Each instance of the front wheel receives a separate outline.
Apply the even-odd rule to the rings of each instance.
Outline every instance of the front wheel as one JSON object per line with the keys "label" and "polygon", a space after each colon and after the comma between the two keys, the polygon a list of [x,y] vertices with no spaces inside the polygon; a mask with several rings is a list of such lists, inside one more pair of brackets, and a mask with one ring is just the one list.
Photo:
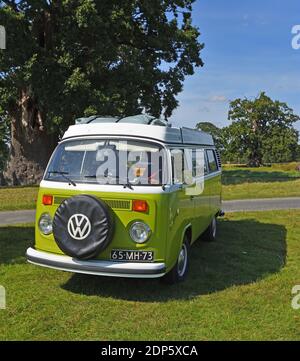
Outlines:
{"label": "front wheel", "polygon": [[189,269],[190,244],[189,243],[188,237],[186,236],[184,240],[181,248],[179,253],[177,261],[175,265],[168,274],[167,274],[163,277],[163,281],[168,284],[173,284],[184,281],[187,276]]}

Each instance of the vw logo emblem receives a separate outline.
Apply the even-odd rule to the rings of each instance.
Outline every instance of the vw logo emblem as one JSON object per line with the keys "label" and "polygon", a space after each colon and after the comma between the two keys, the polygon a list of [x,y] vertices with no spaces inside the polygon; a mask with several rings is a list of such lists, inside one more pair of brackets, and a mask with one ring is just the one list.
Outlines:
{"label": "vw logo emblem", "polygon": [[67,227],[68,228],[68,232],[73,239],[79,240],[83,240],[90,234],[91,230],[91,224],[89,219],[85,215],[81,214],[75,214],[70,217]]}

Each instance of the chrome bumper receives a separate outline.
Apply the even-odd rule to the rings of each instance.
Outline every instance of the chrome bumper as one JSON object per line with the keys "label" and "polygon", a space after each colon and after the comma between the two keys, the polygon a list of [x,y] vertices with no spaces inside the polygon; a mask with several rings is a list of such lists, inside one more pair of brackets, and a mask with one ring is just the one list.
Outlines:
{"label": "chrome bumper", "polygon": [[157,278],[163,276],[166,272],[166,268],[164,263],[146,263],[124,262],[105,261],[97,260],[88,260],[90,261],[79,260],[68,256],[58,255],[46,252],[39,251],[32,248],[28,248],[26,254],[28,262],[36,265],[70,272],[106,276],[138,278]]}

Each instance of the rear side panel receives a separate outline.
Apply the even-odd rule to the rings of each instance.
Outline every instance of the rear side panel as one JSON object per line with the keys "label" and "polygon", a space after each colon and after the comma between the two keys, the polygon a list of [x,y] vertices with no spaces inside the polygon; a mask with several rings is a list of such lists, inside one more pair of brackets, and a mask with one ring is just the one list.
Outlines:
{"label": "rear side panel", "polygon": [[209,179],[210,196],[210,200],[212,216],[216,215],[217,212],[221,210],[222,206],[221,193],[222,193],[221,184],[221,170],[214,175],[214,176]]}

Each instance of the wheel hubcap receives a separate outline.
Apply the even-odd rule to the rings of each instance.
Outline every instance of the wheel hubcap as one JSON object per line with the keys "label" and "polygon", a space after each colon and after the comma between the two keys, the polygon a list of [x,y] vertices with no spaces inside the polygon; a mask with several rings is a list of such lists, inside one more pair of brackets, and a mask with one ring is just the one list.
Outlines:
{"label": "wheel hubcap", "polygon": [[178,274],[180,277],[183,276],[186,270],[187,262],[187,249],[185,244],[184,243],[178,257],[178,264],[177,268]]}

